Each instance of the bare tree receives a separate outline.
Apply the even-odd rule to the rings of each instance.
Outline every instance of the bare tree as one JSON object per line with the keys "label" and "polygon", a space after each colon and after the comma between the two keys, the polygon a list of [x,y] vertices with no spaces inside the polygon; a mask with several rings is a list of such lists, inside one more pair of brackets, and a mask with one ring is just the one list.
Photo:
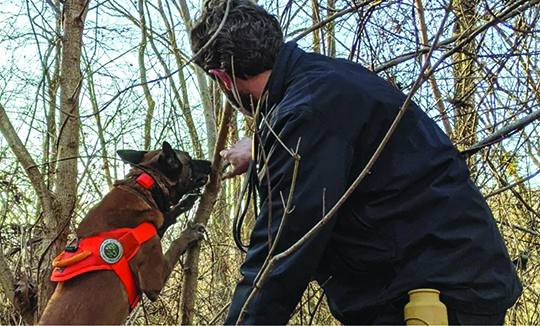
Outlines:
{"label": "bare tree", "polygon": [[[56,170],[55,187],[47,186],[43,175],[18,136],[3,108],[1,106],[2,121],[0,128],[12,151],[17,157],[19,162],[25,169],[40,200],[42,210],[41,215],[47,228],[42,255],[39,273],[38,312],[43,308],[54,289],[55,285],[49,279],[51,269],[50,264],[55,256],[62,251],[66,241],[67,231],[66,227],[71,219],[76,204],[77,184],[77,158],[78,154],[80,121],[79,116],[79,93],[82,81],[82,76],[80,70],[80,62],[82,43],[82,34],[87,7],[87,1],[65,1],[64,6],[64,34],[61,40],[62,46],[62,62],[60,82],[60,115],[57,138],[57,142],[53,146],[57,155],[54,159],[58,161]],[[48,113],[54,117],[54,109]],[[53,90],[49,93],[54,94],[54,85]],[[55,99],[50,99],[53,104]],[[46,141],[48,147],[50,142]],[[31,309],[34,307],[23,307]]]}

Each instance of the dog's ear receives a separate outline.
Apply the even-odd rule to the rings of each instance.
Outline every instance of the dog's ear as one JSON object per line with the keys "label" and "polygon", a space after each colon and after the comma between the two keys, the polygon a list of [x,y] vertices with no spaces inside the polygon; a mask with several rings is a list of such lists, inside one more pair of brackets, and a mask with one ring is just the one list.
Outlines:
{"label": "dog's ear", "polygon": [[172,148],[170,144],[165,141],[162,147],[162,152],[159,158],[159,163],[162,167],[166,173],[168,177],[172,179],[176,178],[181,172],[183,166],[178,157],[177,153]]}
{"label": "dog's ear", "polygon": [[146,153],[147,155],[147,151],[127,150],[118,150],[117,153],[124,162],[131,165],[131,166],[139,164],[144,161],[143,160]]}

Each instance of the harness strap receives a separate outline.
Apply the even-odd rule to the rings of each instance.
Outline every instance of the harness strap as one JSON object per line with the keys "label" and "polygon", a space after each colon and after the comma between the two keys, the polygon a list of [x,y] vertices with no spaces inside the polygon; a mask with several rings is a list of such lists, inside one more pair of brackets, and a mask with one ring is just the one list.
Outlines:
{"label": "harness strap", "polygon": [[[83,239],[79,242],[78,249],[74,252],[62,252],[55,260],[55,267],[50,280],[58,282],[65,281],[74,277],[90,271],[99,270],[113,270],[118,276],[124,285],[128,294],[130,309],[134,308],[140,299],[140,294],[136,286],[134,277],[129,266],[129,261],[133,258],[140,248],[140,245],[148,240],[157,234],[154,225],[148,222],[145,222],[133,229],[128,228],[124,228],[103,232],[95,236]],[[121,250],[121,257],[117,260],[106,262],[111,257],[107,257],[107,250],[111,249],[106,247],[106,242],[114,242],[112,249]],[[83,252],[92,252],[85,259],[72,259]],[[118,248],[118,242],[121,248]]]}
{"label": "harness strap", "polygon": [[148,222],[146,222],[133,229],[133,232],[128,233],[118,240],[122,243],[134,239],[137,243],[137,250],[134,250],[128,257],[127,259],[125,254],[117,263],[112,265],[113,269],[120,278],[126,288],[130,305],[132,311],[140,300],[140,293],[137,291],[135,281],[129,265],[129,260],[131,260],[138,251],[140,245],[148,240],[157,233],[154,225]]}
{"label": "harness strap", "polygon": [[119,262],[111,266],[119,277],[126,288],[128,295],[128,297],[130,308],[132,311],[140,299],[140,293],[137,291],[134,278],[129,265],[128,260],[124,257],[122,257]]}

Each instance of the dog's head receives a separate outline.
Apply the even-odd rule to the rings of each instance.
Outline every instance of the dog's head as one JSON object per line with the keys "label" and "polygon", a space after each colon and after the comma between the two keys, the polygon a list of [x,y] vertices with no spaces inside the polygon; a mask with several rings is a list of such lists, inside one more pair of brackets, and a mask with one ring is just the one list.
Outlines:
{"label": "dog's head", "polygon": [[204,160],[192,160],[188,153],[178,150],[174,150],[168,142],[164,142],[161,150],[148,151],[126,150],[122,150],[116,151],[122,160],[132,166],[131,174],[140,173],[140,170],[149,174],[162,189],[171,205],[176,205],[185,194],[193,192],[206,184],[209,175],[211,171],[211,162]]}

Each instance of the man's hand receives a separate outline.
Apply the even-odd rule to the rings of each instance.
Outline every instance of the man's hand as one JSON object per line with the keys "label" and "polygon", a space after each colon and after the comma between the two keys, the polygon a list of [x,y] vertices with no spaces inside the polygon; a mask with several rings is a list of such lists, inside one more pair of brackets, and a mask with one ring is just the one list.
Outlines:
{"label": "man's hand", "polygon": [[247,172],[251,158],[252,146],[252,140],[249,138],[244,138],[233,145],[230,149],[222,150],[220,154],[228,164],[232,165],[232,169],[231,169],[223,175],[223,179],[231,178],[241,174]]}

